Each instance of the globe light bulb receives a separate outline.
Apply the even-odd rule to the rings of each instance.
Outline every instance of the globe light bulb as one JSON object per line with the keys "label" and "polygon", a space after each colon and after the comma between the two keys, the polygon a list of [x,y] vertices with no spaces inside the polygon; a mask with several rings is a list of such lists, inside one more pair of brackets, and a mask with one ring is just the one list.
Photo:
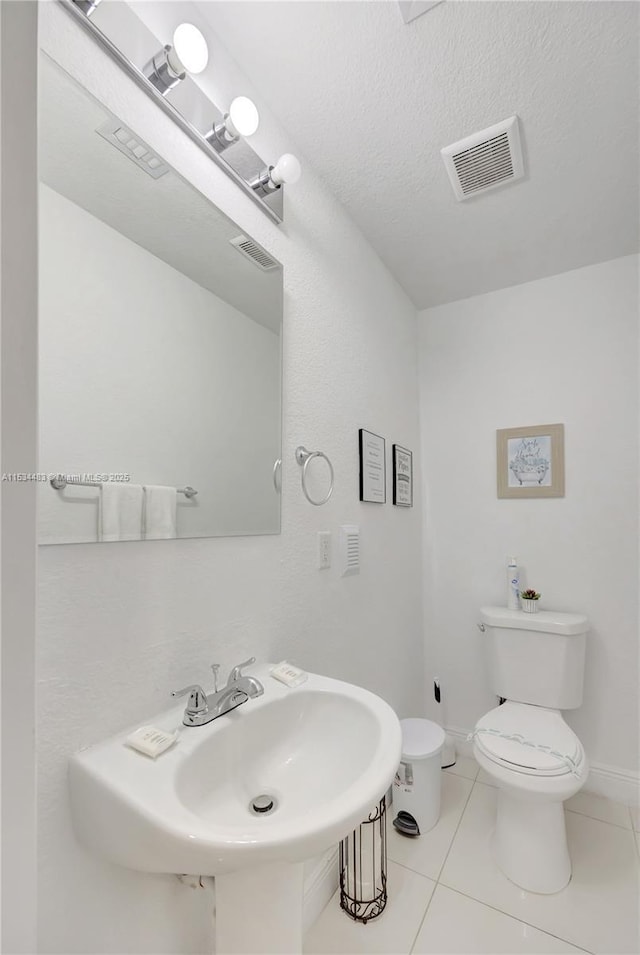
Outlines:
{"label": "globe light bulb", "polygon": [[259,124],[259,113],[253,101],[247,97],[243,96],[238,96],[232,102],[229,109],[229,113],[225,120],[226,129],[233,138],[237,138],[240,136],[249,136],[256,132]]}
{"label": "globe light bulb", "polygon": [[272,183],[277,186],[286,183],[293,184],[299,181],[302,173],[301,165],[297,158],[292,154],[283,154],[271,171],[270,176]]}
{"label": "globe light bulb", "polygon": [[186,72],[193,74],[201,73],[206,67],[208,62],[208,48],[205,38],[199,29],[190,23],[182,23],[176,29],[173,36],[173,45],[167,56],[170,67],[177,75]]}

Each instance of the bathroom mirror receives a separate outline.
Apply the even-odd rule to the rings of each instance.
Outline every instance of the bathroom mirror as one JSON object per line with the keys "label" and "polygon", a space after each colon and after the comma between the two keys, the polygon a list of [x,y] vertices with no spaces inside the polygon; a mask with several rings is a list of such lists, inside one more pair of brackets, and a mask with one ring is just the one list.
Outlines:
{"label": "bathroom mirror", "polygon": [[[281,456],[281,353],[283,278],[281,265],[230,220],[46,56],[40,55],[39,145],[40,188],[39,369],[40,439],[39,514],[41,543],[273,534],[280,531],[279,460]],[[155,495],[150,486],[178,489]],[[61,474],[57,490],[48,478]],[[127,493],[113,489],[114,484],[127,485]]]}

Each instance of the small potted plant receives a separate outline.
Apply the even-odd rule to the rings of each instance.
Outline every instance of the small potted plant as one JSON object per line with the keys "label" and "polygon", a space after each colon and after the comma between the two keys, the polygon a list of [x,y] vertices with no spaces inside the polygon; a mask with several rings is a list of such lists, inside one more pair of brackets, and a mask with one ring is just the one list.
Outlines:
{"label": "small potted plant", "polygon": [[529,613],[537,613],[539,608],[539,601],[541,594],[533,589],[527,589],[520,592],[522,603],[522,610]]}

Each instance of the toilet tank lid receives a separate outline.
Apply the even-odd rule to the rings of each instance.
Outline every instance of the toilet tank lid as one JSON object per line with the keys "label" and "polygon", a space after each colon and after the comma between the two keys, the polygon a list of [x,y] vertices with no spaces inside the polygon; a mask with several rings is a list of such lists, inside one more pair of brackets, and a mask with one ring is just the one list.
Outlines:
{"label": "toilet tank lid", "polygon": [[529,630],[566,635],[575,635],[585,633],[589,628],[588,618],[583,614],[546,610],[540,611],[534,615],[518,610],[513,610],[503,607],[486,606],[481,608],[480,613],[482,623],[492,627]]}

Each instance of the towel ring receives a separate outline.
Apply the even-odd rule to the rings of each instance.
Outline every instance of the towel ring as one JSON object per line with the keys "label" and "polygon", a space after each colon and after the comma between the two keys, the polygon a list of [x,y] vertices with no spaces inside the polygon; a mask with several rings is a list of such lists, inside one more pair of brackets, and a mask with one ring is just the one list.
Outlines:
{"label": "towel ring", "polygon": [[[305,496],[310,503],[315,506],[321,506],[327,502],[333,493],[334,485],[334,470],[331,462],[327,455],[321,451],[316,451],[310,452],[303,446],[299,446],[295,452],[295,457],[298,464],[302,467],[301,482],[302,489]],[[313,499],[309,494],[306,485],[306,479],[308,464],[315,458],[323,458],[327,462],[330,473],[330,484],[329,489],[325,497],[320,500]]]}
{"label": "towel ring", "polygon": [[282,481],[281,472],[282,462],[279,457],[274,463],[272,474],[273,483],[276,493],[280,494],[282,489]]}

